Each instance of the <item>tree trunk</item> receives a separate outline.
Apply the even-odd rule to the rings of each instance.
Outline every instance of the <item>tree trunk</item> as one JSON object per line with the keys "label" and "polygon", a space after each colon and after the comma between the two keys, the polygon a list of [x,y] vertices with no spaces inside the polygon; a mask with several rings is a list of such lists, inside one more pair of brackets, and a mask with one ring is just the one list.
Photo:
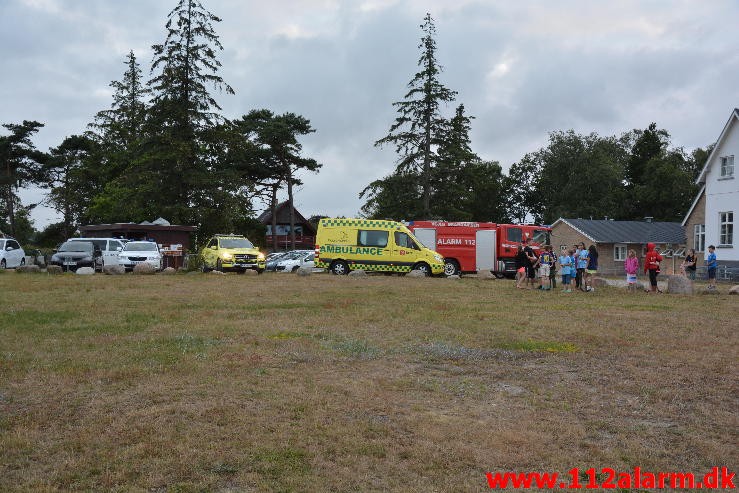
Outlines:
{"label": "tree trunk", "polygon": [[290,235],[291,247],[294,251],[296,249],[295,226],[295,217],[294,202],[292,185],[293,183],[291,172],[288,176],[287,181],[288,195],[290,215]]}
{"label": "tree trunk", "polygon": [[7,189],[7,202],[8,224],[10,229],[9,234],[14,237],[15,235],[15,229],[13,196],[10,164],[9,160],[6,160],[6,174],[8,182]]}
{"label": "tree trunk", "polygon": [[271,220],[273,251],[278,251],[279,249],[277,234],[277,219],[276,215],[277,201],[277,196],[278,184],[276,183],[272,186],[271,209]]}

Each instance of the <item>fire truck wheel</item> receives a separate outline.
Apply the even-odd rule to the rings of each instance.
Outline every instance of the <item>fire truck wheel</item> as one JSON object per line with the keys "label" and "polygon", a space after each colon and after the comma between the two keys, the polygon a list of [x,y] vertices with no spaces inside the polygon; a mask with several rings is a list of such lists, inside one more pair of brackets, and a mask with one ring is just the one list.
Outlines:
{"label": "fire truck wheel", "polygon": [[349,268],[345,261],[338,260],[333,262],[330,266],[330,271],[335,275],[345,275],[349,273]]}
{"label": "fire truck wheel", "polygon": [[430,268],[429,265],[423,262],[418,262],[413,268],[413,270],[418,270],[424,273],[425,276],[427,277],[431,276],[432,273]]}
{"label": "fire truck wheel", "polygon": [[444,273],[446,276],[459,275],[460,271],[460,267],[457,261],[452,259],[445,259],[444,269]]}

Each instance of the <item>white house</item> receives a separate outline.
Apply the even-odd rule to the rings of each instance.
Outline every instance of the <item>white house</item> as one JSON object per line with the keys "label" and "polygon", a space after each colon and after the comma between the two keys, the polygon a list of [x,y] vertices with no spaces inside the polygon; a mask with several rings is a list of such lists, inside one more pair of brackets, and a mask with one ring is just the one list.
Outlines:
{"label": "white house", "polygon": [[736,175],[735,156],[739,156],[739,108],[735,108],[732,112],[719,137],[696,182],[702,185],[701,189],[682,223],[686,230],[688,245],[707,256],[707,246],[712,245],[716,246],[716,253],[720,264],[739,267],[739,249],[738,240],[734,232],[735,217],[739,209],[739,180]]}

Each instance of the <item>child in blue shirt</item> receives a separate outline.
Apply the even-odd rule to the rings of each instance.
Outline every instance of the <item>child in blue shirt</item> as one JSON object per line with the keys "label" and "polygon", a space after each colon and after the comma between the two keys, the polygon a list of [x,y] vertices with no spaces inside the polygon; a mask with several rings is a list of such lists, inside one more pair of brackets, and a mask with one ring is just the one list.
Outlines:
{"label": "child in blue shirt", "polygon": [[563,289],[563,292],[568,293],[572,292],[570,288],[570,282],[573,270],[573,251],[564,249],[561,253],[559,260],[560,260]]}
{"label": "child in blue shirt", "polygon": [[585,248],[584,243],[581,243],[581,249],[577,259],[577,275],[581,278],[580,289],[584,292],[586,289],[584,275],[589,263],[589,251]]}
{"label": "child in blue shirt", "polygon": [[709,253],[706,259],[705,263],[707,268],[708,274],[708,279],[709,283],[708,288],[710,290],[715,290],[716,288],[717,257],[715,253],[715,246],[711,244],[708,248]]}

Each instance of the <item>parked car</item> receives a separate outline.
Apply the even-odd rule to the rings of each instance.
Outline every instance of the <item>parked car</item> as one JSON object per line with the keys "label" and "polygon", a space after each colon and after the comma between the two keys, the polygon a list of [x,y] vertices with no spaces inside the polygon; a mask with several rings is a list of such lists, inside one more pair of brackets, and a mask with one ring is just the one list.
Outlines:
{"label": "parked car", "polygon": [[103,264],[102,252],[94,243],[87,241],[67,241],[62,244],[52,256],[49,265],[56,265],[61,267],[66,271],[75,271],[81,267],[91,267],[96,270],[102,270]]}
{"label": "parked car", "polygon": [[25,253],[17,241],[12,238],[0,239],[0,269],[14,268],[25,265]]}
{"label": "parked car", "polygon": [[270,254],[266,258],[266,270],[274,272],[278,263],[285,258],[285,256],[292,252],[275,252]]}
{"label": "parked car", "polygon": [[251,268],[260,274],[265,270],[265,256],[245,237],[241,235],[214,235],[200,252],[203,272],[214,270],[221,271],[234,271],[242,273]]}
{"label": "parked car", "polygon": [[277,268],[277,272],[294,272],[302,267],[315,270],[315,253],[308,250],[301,251],[296,251],[290,258],[286,258],[278,263]]}
{"label": "parked car", "polygon": [[151,241],[129,241],[124,245],[122,249],[118,254],[118,263],[128,271],[131,271],[138,264],[148,263],[158,271],[162,269],[162,255],[156,243]]}
{"label": "parked car", "polygon": [[118,254],[122,249],[124,245],[124,240],[113,238],[71,238],[67,241],[86,241],[91,242],[97,246],[101,250],[103,258],[103,266],[118,265],[119,261]]}

